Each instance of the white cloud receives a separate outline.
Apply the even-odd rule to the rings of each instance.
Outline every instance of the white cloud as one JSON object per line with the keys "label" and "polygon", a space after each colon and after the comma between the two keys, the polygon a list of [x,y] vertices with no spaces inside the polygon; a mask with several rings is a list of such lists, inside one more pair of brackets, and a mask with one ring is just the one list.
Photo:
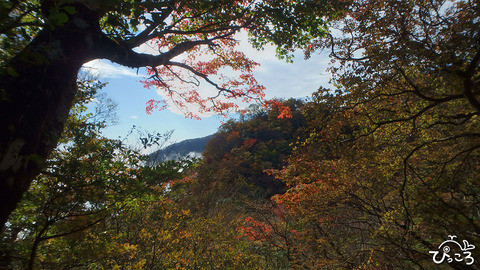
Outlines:
{"label": "white cloud", "polygon": [[128,118],[132,119],[138,119],[138,115],[133,115]]}
{"label": "white cloud", "polygon": [[111,62],[107,60],[94,60],[83,64],[82,69],[95,75],[105,78],[110,78],[131,77],[143,77],[142,72],[122,66]]}
{"label": "white cloud", "polygon": [[266,91],[267,98],[277,97],[282,98],[286,98],[293,97],[297,98],[309,96],[321,86],[328,87],[331,76],[326,70],[329,60],[328,55],[325,53],[315,55],[310,59],[304,61],[302,53],[298,53],[293,63],[289,63],[279,60],[272,60],[262,63],[263,68],[254,72],[256,78],[258,82],[266,87]]}
{"label": "white cloud", "polygon": [[261,64],[253,71],[258,83],[266,87],[265,93],[267,98],[286,98],[293,97],[297,98],[309,96],[321,86],[328,87],[331,76],[326,70],[330,60],[327,53],[320,53],[314,54],[309,60],[304,60],[303,52],[295,52],[294,63],[288,63],[284,60],[280,60],[276,55],[275,47],[271,45],[266,45],[263,50],[259,51],[253,48],[248,41],[248,34],[245,32],[241,32],[234,37],[240,41],[240,48],[249,58]]}
{"label": "white cloud", "polygon": [[236,34],[234,38],[240,41],[239,47],[241,51],[245,53],[249,58],[257,62],[262,63],[272,62],[276,62],[281,61],[277,57],[275,47],[271,45],[266,44],[262,50],[258,50],[252,47],[248,40],[249,40],[248,34],[246,31],[242,31]]}
{"label": "white cloud", "polygon": [[135,52],[140,53],[155,55],[159,55],[160,53],[158,49],[154,47],[156,47],[155,43],[151,42],[147,42],[149,43],[144,43],[134,49]]}
{"label": "white cloud", "polygon": [[[263,50],[259,51],[253,48],[248,41],[248,34],[244,31],[235,35],[235,39],[240,41],[238,49],[247,55],[245,56],[261,64],[254,71],[254,75],[258,83],[266,87],[265,93],[267,98],[287,98],[292,97],[299,98],[309,96],[321,86],[329,86],[330,73],[325,72],[329,61],[327,53],[313,55],[311,59],[307,60],[303,60],[303,53],[299,52],[295,54],[294,63],[288,63],[283,60],[279,60],[276,56],[275,48],[268,44]],[[84,68],[103,77],[117,78],[122,77],[143,77],[145,72],[143,68],[137,75],[137,70],[127,68],[105,60],[95,60],[85,64]],[[200,80],[200,86],[196,89],[202,97],[215,96],[217,91],[205,81]],[[163,91],[159,89],[155,92],[160,96],[159,99],[167,101],[168,110],[177,114],[184,115],[183,111],[170,101],[169,96]],[[143,44],[134,50],[140,53],[145,53],[155,55],[160,53],[153,45]],[[192,104],[186,104],[188,111],[195,112],[201,117],[208,117],[213,115],[211,113],[198,114],[199,105]],[[183,54],[177,57],[176,61],[180,61],[187,56]],[[221,74],[232,77],[232,72],[225,71]],[[248,106],[248,104],[237,103],[242,107]],[[180,90],[173,84],[173,90]],[[137,119],[135,115],[129,118]]]}
{"label": "white cloud", "polygon": [[[183,102],[184,108],[180,108],[164,90],[159,88],[155,91],[160,97],[160,99],[165,101],[167,105],[167,109],[171,112],[180,115],[185,116],[185,112],[191,112],[202,118],[214,116],[214,113],[208,112],[200,113],[200,105],[193,103],[189,103]],[[206,82],[202,81],[200,86],[195,90],[203,97],[213,96],[213,91]],[[174,97],[179,101],[182,100],[178,97]],[[175,86],[172,87],[175,88]]]}
{"label": "white cloud", "polygon": [[[268,47],[265,51],[259,52],[254,49],[247,43],[248,47],[246,45],[241,48],[249,58],[259,62],[260,66],[255,69],[253,73],[258,83],[266,87],[265,93],[267,98],[288,98],[292,97],[297,98],[301,98],[309,96],[321,86],[329,87],[330,74],[326,70],[329,60],[327,54],[318,54],[313,56],[308,60],[303,60],[303,54],[299,52],[294,60],[294,63],[288,63],[282,60],[277,59],[274,48]],[[200,85],[197,89],[198,93],[203,97],[216,96],[216,90],[205,81],[200,80]],[[169,100],[169,96],[161,89],[157,89],[157,94],[164,100],[166,100],[169,110],[174,113],[184,115],[184,112]],[[198,112],[198,106],[194,104],[185,104],[189,112]],[[233,73],[228,71],[220,72],[227,76],[234,77]],[[208,117],[214,115],[209,112],[204,114],[199,114],[200,117]],[[239,101],[237,104],[242,108],[249,106]],[[173,86],[174,90],[179,88]]]}

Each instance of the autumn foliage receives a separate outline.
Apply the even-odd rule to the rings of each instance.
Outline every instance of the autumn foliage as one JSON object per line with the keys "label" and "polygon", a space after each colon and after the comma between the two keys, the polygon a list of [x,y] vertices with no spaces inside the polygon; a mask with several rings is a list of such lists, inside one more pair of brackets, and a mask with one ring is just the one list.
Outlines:
{"label": "autumn foliage", "polygon": [[[347,10],[330,9],[336,4],[320,5],[318,1],[262,1],[254,14],[247,12],[257,2],[237,1],[240,12],[228,1],[220,1],[212,14],[197,12],[210,2],[187,2],[171,13],[175,24],[153,40],[159,50],[171,50],[186,40],[206,43],[188,48],[189,56],[151,69],[145,86],[162,89],[183,110],[189,102],[198,104],[201,113],[235,110],[239,105],[232,100],[238,97],[251,101],[260,101],[224,123],[206,146],[201,159],[172,161],[145,166],[147,158],[118,141],[103,138],[100,133],[106,122],[96,122],[83,114],[92,89],[103,85],[95,81],[79,82],[87,91],[79,92],[61,142],[11,218],[0,247],[3,252],[2,263],[11,268],[57,268],[252,269],[478,269],[478,264],[468,265],[461,257],[435,265],[431,253],[452,234],[477,246],[480,241],[480,153],[479,88],[480,84],[479,5],[473,1],[339,1],[338,5],[349,5]],[[306,100],[263,100],[263,90],[251,76],[255,63],[236,50],[237,42],[225,36],[231,31],[248,27],[247,20],[256,25],[248,30],[257,34],[252,43],[259,47],[271,42],[278,45],[279,54],[287,58],[294,48],[303,48],[306,58],[322,49],[330,52],[332,79],[331,88],[321,87]],[[331,31],[326,33],[326,24],[315,24],[311,10],[333,13],[328,18]],[[214,89],[214,96],[201,97],[196,90],[201,78]],[[167,101],[148,101],[147,112],[162,108]],[[232,26],[223,21],[224,16],[234,18]],[[238,75],[227,78],[224,68]],[[313,36],[293,35],[305,32],[307,28]],[[472,249],[473,258],[479,252]]]}

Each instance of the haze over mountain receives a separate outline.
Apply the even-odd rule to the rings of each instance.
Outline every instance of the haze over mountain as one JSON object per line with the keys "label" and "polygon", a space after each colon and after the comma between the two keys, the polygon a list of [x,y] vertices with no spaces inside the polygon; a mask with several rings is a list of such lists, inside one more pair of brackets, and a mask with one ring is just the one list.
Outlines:
{"label": "haze over mountain", "polygon": [[149,160],[152,162],[161,162],[169,160],[176,160],[187,157],[187,156],[192,157],[200,157],[203,151],[206,144],[214,135],[209,135],[209,136],[191,139],[184,140],[173,144],[161,149],[154,152],[150,155],[151,159]]}

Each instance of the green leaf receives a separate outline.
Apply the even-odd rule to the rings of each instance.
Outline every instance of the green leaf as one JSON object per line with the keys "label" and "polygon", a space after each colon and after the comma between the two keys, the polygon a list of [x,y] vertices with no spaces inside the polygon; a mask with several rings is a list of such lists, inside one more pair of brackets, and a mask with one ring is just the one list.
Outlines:
{"label": "green leaf", "polygon": [[49,16],[49,21],[51,25],[61,26],[68,22],[69,20],[69,19],[68,15],[64,12],[60,12],[60,13],[53,14]]}
{"label": "green leaf", "polygon": [[64,9],[62,10],[65,10],[65,12],[71,15],[77,13],[77,11],[75,7],[71,6],[66,6],[62,8]]}
{"label": "green leaf", "polygon": [[19,77],[19,73],[13,68],[11,67],[7,67],[6,69],[8,74],[13,77]]}
{"label": "green leaf", "polygon": [[11,9],[13,6],[14,5],[10,2],[4,1],[0,1],[0,6],[3,8],[7,9]]}
{"label": "green leaf", "polygon": [[58,14],[54,17],[56,18],[58,23],[60,24],[64,24],[64,23],[68,22],[69,19],[67,14],[63,12],[62,12]]}

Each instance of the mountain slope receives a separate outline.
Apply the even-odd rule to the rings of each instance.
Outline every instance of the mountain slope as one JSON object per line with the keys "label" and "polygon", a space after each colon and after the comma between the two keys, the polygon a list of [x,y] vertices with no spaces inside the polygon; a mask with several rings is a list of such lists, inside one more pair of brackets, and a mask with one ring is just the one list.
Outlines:
{"label": "mountain slope", "polygon": [[199,138],[189,139],[176,143],[154,152],[150,156],[150,162],[161,162],[169,160],[175,160],[189,156],[200,156],[203,151],[206,144],[214,135],[210,135],[208,136]]}

